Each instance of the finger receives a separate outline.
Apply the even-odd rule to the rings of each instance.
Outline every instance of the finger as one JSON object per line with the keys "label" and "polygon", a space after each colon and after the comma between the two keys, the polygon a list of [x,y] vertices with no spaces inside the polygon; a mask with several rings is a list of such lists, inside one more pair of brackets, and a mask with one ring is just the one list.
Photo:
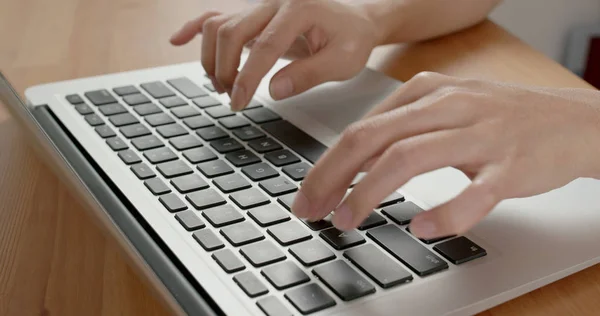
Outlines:
{"label": "finger", "polygon": [[[246,14],[237,16],[231,19],[220,27],[218,31],[216,55],[216,67],[215,74],[218,82],[227,90],[231,91],[234,87],[234,81],[237,75],[240,62],[240,57],[245,43],[256,37],[267,25],[277,11],[277,7],[270,4],[263,4],[257,6]],[[238,109],[240,97],[243,97],[244,91],[236,87],[236,91],[231,93],[231,103],[234,110]]]}
{"label": "finger", "polygon": [[464,234],[466,232],[484,218],[500,201],[503,195],[500,188],[502,173],[500,166],[495,166],[490,169],[484,171],[476,177],[471,185],[455,198],[429,211],[419,214],[412,219],[410,227],[411,233],[420,238],[428,239],[439,237]]}
{"label": "finger", "polygon": [[207,11],[200,16],[194,19],[189,21],[180,29],[175,33],[174,33],[170,39],[171,44],[178,46],[183,45],[187,43],[193,39],[199,32],[202,32],[202,27],[205,21],[209,18],[216,16],[221,15],[221,13],[217,11]]}
{"label": "finger", "polygon": [[333,45],[329,45],[310,57],[294,61],[275,74],[270,84],[270,93],[273,99],[278,100],[284,99],[301,93],[320,84],[331,81],[336,81],[348,79],[357,71],[357,68],[345,62],[345,58],[340,58],[340,54],[344,54],[340,49]]}
{"label": "finger", "polygon": [[[451,99],[427,96],[409,105],[400,107],[392,111],[359,121],[345,130],[337,143],[325,153],[308,174],[300,190],[310,203],[300,205],[292,210],[299,216],[308,216],[321,210],[322,204],[332,193],[339,190],[355,177],[368,160],[382,153],[392,144],[402,139],[439,130],[458,128],[468,125],[473,119],[475,112],[470,110],[464,110],[459,106],[443,106],[436,104],[458,103]],[[467,101],[462,102],[468,105]]]}
{"label": "finger", "polygon": [[216,55],[216,50],[217,34],[219,27],[231,19],[232,15],[219,15],[206,19],[202,27],[203,33],[201,61],[206,73],[213,82],[213,84],[219,93],[225,92],[224,88],[218,82],[215,77]]}
{"label": "finger", "polygon": [[243,91],[243,97],[239,97],[237,103],[245,106],[254,94],[261,80],[265,76],[275,63],[291,46],[299,35],[304,33],[309,29],[312,22],[311,17],[300,13],[296,15],[285,10],[280,10],[273,18],[265,28],[254,44],[246,62],[237,77],[234,84],[239,91]]}
{"label": "finger", "polygon": [[421,72],[402,85],[389,97],[380,104],[365,114],[364,118],[372,117],[389,111],[395,108],[400,104],[410,104],[425,96],[430,94],[441,87],[452,82],[454,78],[437,73],[431,72]]}
{"label": "finger", "polygon": [[338,229],[348,230],[356,227],[388,196],[415,176],[437,169],[462,163],[476,163],[481,158],[479,153],[482,146],[473,139],[478,136],[472,134],[468,129],[454,129],[434,132],[399,141],[388,148],[363,179],[357,184],[349,195],[336,210],[333,222]]}

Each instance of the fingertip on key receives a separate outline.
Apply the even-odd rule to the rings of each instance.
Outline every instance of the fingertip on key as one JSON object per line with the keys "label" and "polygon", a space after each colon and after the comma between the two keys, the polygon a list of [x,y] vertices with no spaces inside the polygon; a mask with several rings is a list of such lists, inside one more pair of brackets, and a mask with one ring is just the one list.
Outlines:
{"label": "fingertip on key", "polygon": [[296,194],[296,196],[292,205],[292,213],[298,217],[299,218],[306,218],[309,216],[311,207],[310,208],[310,203],[306,196],[303,194],[301,190]]}

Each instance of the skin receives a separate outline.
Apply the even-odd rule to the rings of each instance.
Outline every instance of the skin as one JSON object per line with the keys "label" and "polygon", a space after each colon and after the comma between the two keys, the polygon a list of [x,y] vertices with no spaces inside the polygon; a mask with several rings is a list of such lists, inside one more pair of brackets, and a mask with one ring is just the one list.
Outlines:
{"label": "skin", "polygon": [[[317,221],[334,210],[333,224],[340,229],[347,230],[357,227],[385,197],[417,175],[450,165],[462,171],[472,180],[472,184],[454,199],[414,218],[409,229],[418,237],[429,238],[464,233],[475,225],[503,199],[535,195],[560,187],[580,177],[600,178],[600,165],[596,160],[600,153],[600,94],[594,90],[523,87],[494,82],[456,78],[433,73],[422,73],[410,80],[362,119],[347,128],[337,144],[320,159],[304,180],[291,210],[299,217]],[[269,84],[273,99],[282,99],[298,94],[324,82],[349,79],[363,68],[373,48],[383,44],[424,40],[454,32],[482,21],[498,0],[369,0],[357,1],[313,0],[269,0],[239,13],[228,15],[210,11],[189,22],[171,38],[173,45],[183,45],[202,32],[202,64],[220,93],[230,93],[233,110],[242,110],[254,94],[259,82],[281,56],[294,51],[295,61],[277,73]],[[359,171],[369,172],[349,195],[343,198],[350,183]],[[245,65],[238,71],[243,46],[252,46],[249,58]]]}

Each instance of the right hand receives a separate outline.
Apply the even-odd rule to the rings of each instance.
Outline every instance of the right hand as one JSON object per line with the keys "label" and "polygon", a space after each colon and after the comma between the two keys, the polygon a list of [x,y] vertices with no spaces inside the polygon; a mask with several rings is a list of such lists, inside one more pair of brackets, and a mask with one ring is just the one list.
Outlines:
{"label": "right hand", "polygon": [[[207,12],[184,25],[171,39],[171,44],[180,45],[188,43],[199,33],[203,34],[201,62],[207,73],[220,93],[227,92],[231,97],[232,110],[241,110],[249,103],[261,80],[270,70],[278,59],[297,43],[299,38],[304,39],[310,53],[306,57],[294,61],[274,75],[270,83],[270,95],[276,100],[291,97],[322,83],[350,79],[363,69],[373,48],[382,42],[382,31],[373,18],[369,14],[365,6],[332,0],[265,0],[248,10],[234,14],[222,14],[218,12]],[[248,42],[253,42],[250,54],[243,68],[238,72],[242,50]]]}

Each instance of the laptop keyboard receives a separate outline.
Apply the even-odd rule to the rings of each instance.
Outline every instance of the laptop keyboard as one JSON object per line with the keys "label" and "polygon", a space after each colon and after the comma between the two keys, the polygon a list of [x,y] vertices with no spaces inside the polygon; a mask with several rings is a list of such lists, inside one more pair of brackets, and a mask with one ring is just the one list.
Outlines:
{"label": "laptop keyboard", "polygon": [[[344,232],[332,227],[330,215],[316,223],[296,219],[289,211],[299,185],[311,167],[326,150],[324,145],[255,100],[242,113],[236,113],[215,98],[215,88],[210,84],[198,85],[186,77],[164,81],[158,81],[86,92],[69,95],[65,98],[106,143],[147,189],[198,243],[231,278],[248,298],[255,299],[256,305],[267,315],[287,315],[292,313],[279,299],[283,297],[302,314],[309,314],[336,306],[336,298],[345,301],[352,301],[386,289],[402,286],[412,280],[445,270],[450,264],[458,265],[486,255],[486,251],[464,236],[422,240],[413,237],[406,225],[421,209],[398,193],[391,194],[356,230]],[[267,282],[284,296],[276,296],[266,287]],[[259,268],[260,274],[247,270],[249,266]]]}

